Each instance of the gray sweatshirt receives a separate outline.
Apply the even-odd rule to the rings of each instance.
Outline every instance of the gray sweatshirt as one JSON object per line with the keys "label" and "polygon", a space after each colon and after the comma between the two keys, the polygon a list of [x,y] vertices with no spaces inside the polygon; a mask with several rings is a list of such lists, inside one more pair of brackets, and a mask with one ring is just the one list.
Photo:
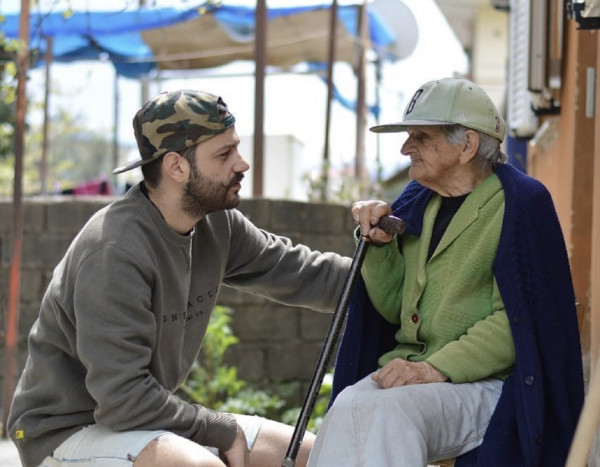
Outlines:
{"label": "gray sweatshirt", "polygon": [[287,304],[303,306],[322,311],[335,309],[351,260],[332,253],[319,253],[257,228],[237,210],[220,211],[205,216],[190,235],[182,236],[169,227],[138,185],[130,190],[124,197],[96,213],[77,236],[56,268],[41,305],[40,313],[30,332],[28,359],[16,390],[9,417],[9,433],[18,448],[22,462],[27,467],[36,466],[69,436],[86,425],[97,423],[116,431],[139,429],[165,429],[201,444],[227,450],[235,438],[235,422],[231,416],[183,401],[173,394],[184,381],[197,356],[222,283]]}

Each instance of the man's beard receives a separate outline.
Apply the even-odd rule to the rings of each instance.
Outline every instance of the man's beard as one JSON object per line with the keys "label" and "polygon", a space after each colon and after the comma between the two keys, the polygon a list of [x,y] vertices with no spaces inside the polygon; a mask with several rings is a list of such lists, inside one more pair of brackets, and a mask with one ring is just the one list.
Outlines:
{"label": "man's beard", "polygon": [[231,188],[236,184],[241,182],[244,177],[243,173],[237,173],[229,183],[225,184],[211,180],[198,172],[196,167],[192,167],[190,180],[185,184],[183,197],[181,203],[182,210],[191,217],[199,218],[211,212],[222,210],[235,208],[239,205],[240,199],[237,191],[232,193]]}

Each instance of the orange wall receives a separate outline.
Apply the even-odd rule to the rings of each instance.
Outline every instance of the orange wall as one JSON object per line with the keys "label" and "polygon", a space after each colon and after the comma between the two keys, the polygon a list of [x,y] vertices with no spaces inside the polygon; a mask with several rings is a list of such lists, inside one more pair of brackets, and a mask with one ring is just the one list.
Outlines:
{"label": "orange wall", "polygon": [[[587,68],[598,66],[598,40],[596,34],[577,29],[577,24],[572,20],[566,22],[560,108],[559,116],[546,116],[541,118],[548,130],[530,143],[528,172],[547,186],[553,196],[564,233],[570,257],[584,352],[588,357],[591,346],[592,318],[598,319],[598,306],[592,308],[593,296],[598,303],[599,289],[592,289],[592,244],[592,238],[598,239],[599,233],[592,234],[592,225],[596,223],[600,229],[600,220],[594,217],[593,203],[594,183],[594,158],[598,152],[595,141],[600,125],[600,117],[590,118],[585,114]],[[595,261],[600,267],[600,257]]]}
{"label": "orange wall", "polygon": [[[593,200],[592,215],[591,270],[590,305],[591,303],[590,324],[591,358],[591,362],[599,362],[600,350],[600,142],[594,146],[594,165],[593,169],[594,185],[591,191]],[[596,79],[596,115],[594,129],[595,138],[600,139],[600,52],[596,57],[596,68],[597,72]],[[598,51],[600,49],[600,36],[596,35]],[[591,370],[599,368],[595,366]]]}

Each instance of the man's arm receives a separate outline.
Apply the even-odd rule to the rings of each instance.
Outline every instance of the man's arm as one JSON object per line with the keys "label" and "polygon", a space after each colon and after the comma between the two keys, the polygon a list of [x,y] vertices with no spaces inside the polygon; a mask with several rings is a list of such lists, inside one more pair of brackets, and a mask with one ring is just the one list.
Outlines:
{"label": "man's arm", "polygon": [[114,246],[106,246],[89,257],[80,265],[74,293],[74,304],[77,333],[77,353],[86,370],[85,384],[96,405],[94,416],[98,423],[116,431],[135,429],[164,429],[204,445],[210,445],[225,450],[230,448],[235,438],[237,424],[234,417],[183,401],[157,380],[151,365],[160,366],[160,355],[154,355],[157,350],[157,317],[153,314],[152,303],[157,298],[153,290],[153,279],[149,266],[140,264],[126,252]]}

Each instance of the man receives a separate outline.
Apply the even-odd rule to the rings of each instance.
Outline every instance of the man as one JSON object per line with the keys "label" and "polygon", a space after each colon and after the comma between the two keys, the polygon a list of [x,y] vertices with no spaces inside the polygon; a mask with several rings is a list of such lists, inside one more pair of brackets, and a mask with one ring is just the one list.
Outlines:
{"label": "man", "polygon": [[[249,166],[238,151],[239,139],[234,126],[235,119],[220,97],[195,90],[163,93],[144,105],[133,118],[134,130],[141,158],[115,170],[115,174],[141,166],[144,180],[117,201],[96,213],[75,239],[54,272],[29,339],[29,356],[12,404],[8,429],[25,467],[71,465],[144,466],[280,466],[293,429],[270,420],[215,412],[207,407],[187,403],[175,396],[197,356],[221,283],[286,303],[324,311],[334,309],[351,261],[332,253],[316,253],[301,245],[293,246],[289,240],[258,229],[237,210],[241,181]],[[308,433],[298,458],[300,465],[305,462],[314,438]]]}
{"label": "man", "polygon": [[[354,297],[336,363],[333,403],[316,438],[309,462],[310,467],[392,466],[417,467],[458,456],[456,465],[493,466],[564,466],[583,400],[583,380],[577,318],[569,265],[562,233],[550,195],[540,183],[508,165],[500,147],[505,134],[504,122],[489,97],[475,84],[463,79],[442,79],[426,83],[414,93],[401,122],[373,127],[372,132],[408,132],[408,138],[400,151],[411,159],[409,185],[391,206],[379,200],[354,203],[352,213],[362,235],[372,241],[362,269],[363,287]],[[381,216],[392,213],[408,223],[405,233],[396,239],[374,226]]]}

